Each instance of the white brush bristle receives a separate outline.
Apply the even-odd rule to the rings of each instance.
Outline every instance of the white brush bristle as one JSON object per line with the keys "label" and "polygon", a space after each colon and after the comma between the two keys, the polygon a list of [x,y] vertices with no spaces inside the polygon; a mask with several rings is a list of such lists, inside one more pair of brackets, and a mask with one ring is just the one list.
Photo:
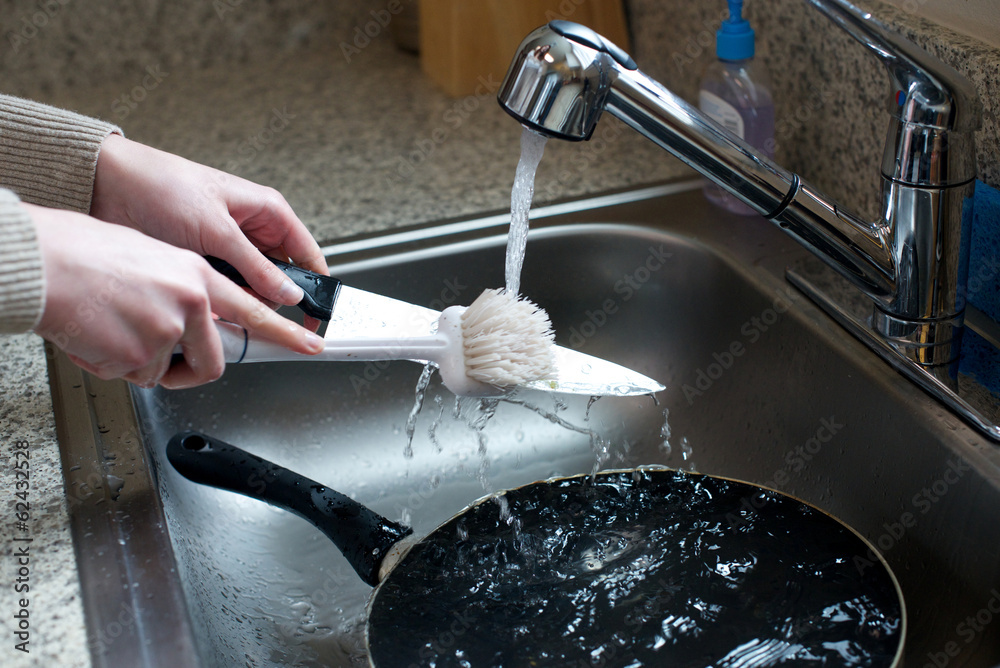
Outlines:
{"label": "white brush bristle", "polygon": [[501,290],[485,290],[462,314],[461,321],[467,375],[477,381],[499,387],[508,387],[550,376],[554,370],[554,355],[553,350],[554,332],[546,312],[526,299],[511,296]]}

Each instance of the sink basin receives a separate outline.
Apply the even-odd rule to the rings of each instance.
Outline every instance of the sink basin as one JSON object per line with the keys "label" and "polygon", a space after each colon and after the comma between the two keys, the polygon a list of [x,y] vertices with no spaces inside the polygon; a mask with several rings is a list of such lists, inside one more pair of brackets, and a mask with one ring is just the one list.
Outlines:
{"label": "sink basin", "polygon": [[[83,402],[104,428],[84,434],[100,464],[66,472],[71,494],[83,474],[103,474],[107,504],[74,504],[74,523],[89,522],[90,539],[74,526],[79,553],[85,540],[107,540],[114,559],[99,567],[80,559],[85,596],[91,638],[119,614],[109,592],[124,584],[135,625],[93,651],[97,663],[131,647],[146,666],[181,660],[208,665],[350,666],[363,659],[361,631],[369,588],[359,580],[332,544],[304,521],[251,499],[191,484],[166,465],[162,448],[176,431],[194,427],[317,479],[424,533],[485,493],[547,477],[656,463],[755,482],[788,492],[839,517],[878,547],[900,580],[909,613],[906,665],[993,666],[1000,662],[1000,633],[988,626],[1000,612],[1000,457],[996,447],[879,360],[785,281],[785,267],[808,261],[808,255],[765,221],[728,215],[705,204],[696,183],[686,182],[539,209],[533,221],[521,291],[549,311],[560,344],[634,368],[668,386],[656,397],[601,400],[528,392],[485,413],[477,400],[456,401],[434,378],[417,416],[411,444],[406,433],[421,367],[412,363],[298,363],[233,365],[215,384],[186,391],[140,390],[83,376],[75,389],[65,359],[54,364],[57,406]],[[482,289],[503,285],[504,215],[352,240],[326,249],[333,272],[347,284],[435,308],[472,301]],[[174,633],[160,637],[155,629],[167,616]],[[875,560],[867,554],[855,557],[859,569]],[[61,442],[74,439],[62,417]],[[66,463],[87,458],[64,452]]]}

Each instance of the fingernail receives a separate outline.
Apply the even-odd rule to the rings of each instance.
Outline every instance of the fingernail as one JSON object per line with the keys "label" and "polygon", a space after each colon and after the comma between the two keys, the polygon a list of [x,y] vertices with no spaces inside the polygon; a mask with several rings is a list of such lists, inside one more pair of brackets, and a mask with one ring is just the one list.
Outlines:
{"label": "fingernail", "polygon": [[289,279],[286,279],[279,290],[278,295],[278,301],[284,304],[289,305],[298,304],[304,296],[303,290]]}
{"label": "fingernail", "polygon": [[317,352],[321,351],[325,346],[325,340],[320,336],[307,330],[305,338],[307,347]]}

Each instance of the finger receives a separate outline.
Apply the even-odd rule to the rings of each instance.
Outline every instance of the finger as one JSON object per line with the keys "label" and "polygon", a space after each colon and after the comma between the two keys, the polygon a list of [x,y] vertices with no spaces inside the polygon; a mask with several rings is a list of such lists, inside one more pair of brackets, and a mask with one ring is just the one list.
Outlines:
{"label": "finger", "polygon": [[290,230],[288,235],[283,240],[280,246],[273,248],[261,248],[261,251],[270,256],[280,260],[288,261],[298,266],[322,275],[329,275],[329,268],[324,255],[318,244],[305,228],[300,224],[299,230],[304,234],[297,234]]}
{"label": "finger", "polygon": [[295,238],[290,234],[282,246],[285,252],[293,263],[302,268],[324,275],[329,275],[329,268],[326,260],[319,246],[313,237],[304,228],[306,239]]}
{"label": "finger", "polygon": [[166,389],[184,389],[198,386],[216,380],[220,375],[211,374],[207,375],[197,368],[192,366],[185,357],[170,364],[168,368],[157,382]]}
{"label": "finger", "polygon": [[167,371],[170,366],[171,360],[170,350],[160,355],[148,364],[143,367],[123,376],[124,379],[140,387],[148,389],[156,386],[156,385]]}
{"label": "finger", "polygon": [[317,242],[282,195],[275,190],[257,185],[244,180],[242,186],[230,194],[228,203],[230,213],[247,236],[257,245],[266,251],[281,247],[283,256],[287,255],[296,265],[324,275],[329,275],[328,266]]}
{"label": "finger", "polygon": [[76,365],[85,371],[101,378],[101,368],[87,361],[82,358],[70,353],[66,353],[67,357]]}
{"label": "finger", "polygon": [[323,349],[325,343],[321,337],[273,311],[220,275],[209,275],[207,282],[212,311],[224,319],[242,326],[253,335],[259,338],[277,343],[296,352],[307,354],[315,354]]}
{"label": "finger", "polygon": [[112,380],[124,377],[134,369],[121,360],[107,360],[100,362],[91,362],[71,353],[66,353],[68,358],[76,365],[85,371],[103,380]]}
{"label": "finger", "polygon": [[214,253],[229,262],[244,277],[251,288],[264,299],[278,304],[293,305],[300,303],[304,295],[302,290],[245,237],[239,237],[236,243],[229,242],[222,253]]}
{"label": "finger", "polygon": [[240,286],[245,292],[263,303],[272,310],[276,310],[282,306],[282,305],[277,302],[267,299],[249,287]]}
{"label": "finger", "polygon": [[[202,312],[192,316],[188,321],[187,327],[179,342],[183,359],[167,359],[168,365],[157,381],[167,389],[179,389],[192,387],[216,380],[221,376],[225,368],[223,347],[215,325],[215,321],[208,312]],[[247,297],[256,302],[252,297]]]}
{"label": "finger", "polygon": [[329,276],[329,267],[325,258],[317,245],[316,255],[298,254],[289,252],[289,256],[293,263],[303,268],[325,276]]}
{"label": "finger", "polygon": [[329,276],[329,268],[324,256],[317,245],[317,255],[303,256],[295,256],[287,251],[282,245],[278,247],[271,249],[260,248],[261,252],[270,257],[284,262],[291,263],[299,267],[325,276]]}
{"label": "finger", "polygon": [[[319,320],[303,313],[303,327],[312,332],[317,332],[321,324]],[[291,259],[284,253],[283,249],[279,248],[274,251],[267,252],[267,255],[283,261],[287,261]],[[328,268],[324,259],[320,264],[324,272],[316,272],[324,275],[328,275]],[[277,309],[277,306],[272,307]],[[316,269],[309,270],[316,271]],[[310,269],[308,267],[303,268]]]}

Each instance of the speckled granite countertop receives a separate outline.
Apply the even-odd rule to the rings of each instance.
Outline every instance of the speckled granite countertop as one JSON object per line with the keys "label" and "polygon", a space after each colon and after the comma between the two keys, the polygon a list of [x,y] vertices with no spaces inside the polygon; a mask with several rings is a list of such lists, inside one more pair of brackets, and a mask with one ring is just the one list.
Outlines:
{"label": "speckled granite countertop", "polygon": [[[348,64],[338,50],[318,50],[244,68],[220,67],[193,72],[157,70],[162,81],[131,109],[115,101],[123,97],[120,88],[92,89],[82,101],[54,95],[50,101],[121,124],[127,136],[279,189],[321,242],[353,235],[509,207],[510,190],[519,153],[520,126],[502,111],[494,98],[500,79],[485,77],[480,92],[455,100],[442,95],[420,71],[418,59],[382,42],[373,44]],[[661,180],[686,172],[682,165],[612,118],[587,145],[550,141],[538,174],[536,202]]]}
{"label": "speckled granite countertop", "polygon": [[[46,367],[45,353],[40,339],[33,335],[0,336],[0,495],[0,540],[4,548],[0,605],[3,621],[3,643],[0,647],[0,661],[6,666],[90,666],[72,542]],[[16,615],[25,616],[26,610],[27,636],[14,635],[22,629]],[[25,509],[16,505],[23,501],[28,503],[28,515],[20,515]],[[27,654],[16,648],[26,640]]]}
{"label": "speckled granite countertop", "polygon": [[[43,100],[120,123],[129,137],[280,189],[320,242],[412,224],[509,208],[510,189],[519,152],[519,126],[498,108],[494,95],[497,80],[486,82],[481,95],[455,100],[444,97],[420,73],[418,60],[385,44],[373,45],[359,56],[367,62],[348,64],[338,52],[318,51],[239,69],[220,67],[198,71],[156,69],[161,79],[132,109],[114,103],[131,90],[118,87],[59,91]],[[10,585],[16,576],[16,564],[4,558],[2,613],[5,628],[0,660],[5,666],[40,665],[89,666],[85,633],[42,341],[33,335],[0,337],[0,456],[3,544],[11,547],[14,528],[13,445],[26,440],[31,446],[32,562],[30,656],[13,649],[10,613],[18,606]],[[536,202],[659,181],[687,173],[680,163],[664,158],[660,150],[616,122],[606,123],[589,146],[551,144],[540,168]]]}

